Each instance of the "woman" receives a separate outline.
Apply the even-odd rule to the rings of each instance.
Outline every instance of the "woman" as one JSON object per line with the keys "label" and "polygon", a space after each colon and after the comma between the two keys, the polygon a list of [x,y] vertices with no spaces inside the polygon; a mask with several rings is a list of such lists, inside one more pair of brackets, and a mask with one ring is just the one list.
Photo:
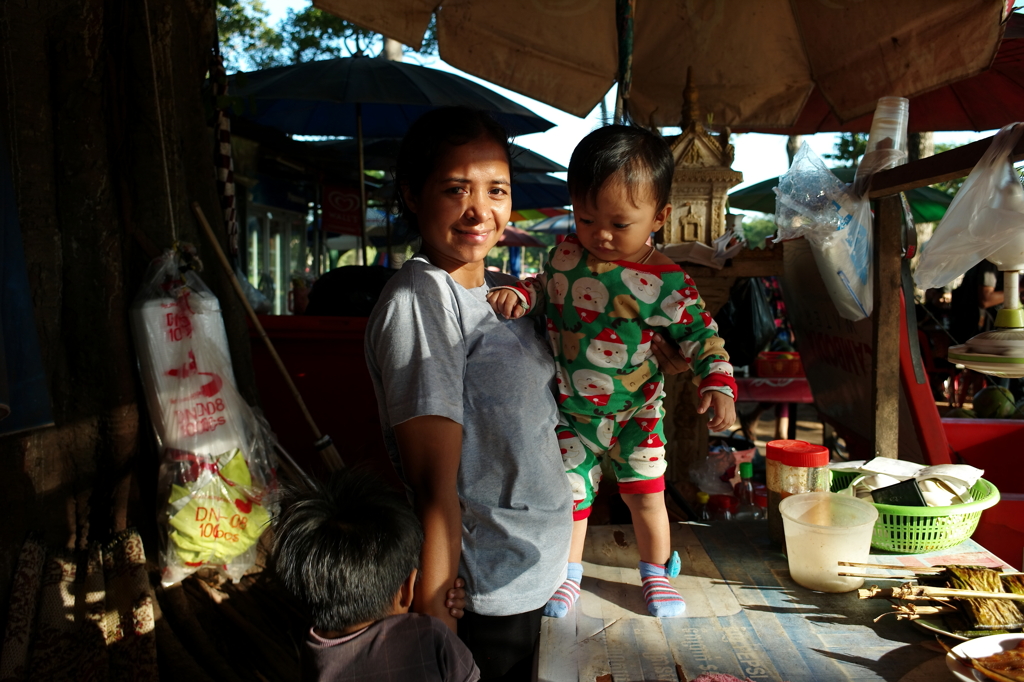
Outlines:
{"label": "woman", "polygon": [[446,594],[458,575],[465,579],[466,609],[456,631],[473,653],[484,680],[529,680],[543,605],[564,580],[572,522],[572,496],[555,435],[557,412],[553,393],[554,365],[543,334],[532,319],[506,320],[495,315],[485,298],[490,287],[514,282],[511,277],[484,269],[485,255],[499,241],[511,211],[511,168],[509,143],[505,131],[485,114],[462,108],[435,110],[418,119],[403,141],[395,174],[403,216],[422,238],[422,249],[388,283],[367,324],[366,358],[375,387],[387,449],[411,493],[425,536],[414,609],[440,618],[455,630]]}

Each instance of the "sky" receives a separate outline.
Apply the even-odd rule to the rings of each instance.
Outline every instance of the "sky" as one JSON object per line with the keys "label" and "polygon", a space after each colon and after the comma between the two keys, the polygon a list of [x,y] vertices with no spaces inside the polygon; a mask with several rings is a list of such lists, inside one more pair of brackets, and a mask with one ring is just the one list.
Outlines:
{"label": "sky", "polygon": [[[426,66],[454,73],[481,84],[509,98],[555,124],[549,131],[519,137],[515,142],[566,166],[576,144],[587,134],[600,125],[600,106],[596,107],[586,118],[582,119],[530,98],[489,83],[452,67],[438,58],[416,55],[408,58]],[[748,133],[733,136],[732,141],[736,151],[733,169],[742,172],[744,181],[733,189],[738,189],[783,174],[788,166],[785,136]],[[298,10],[308,6],[310,0],[264,0],[264,5],[271,13],[269,20],[273,26],[285,17],[288,7]],[[994,131],[970,132],[936,132],[933,137],[936,144],[965,144],[992,135]],[[803,138],[819,156],[833,152],[837,135],[830,133],[822,133]],[[609,111],[614,111],[614,89],[606,97]]]}

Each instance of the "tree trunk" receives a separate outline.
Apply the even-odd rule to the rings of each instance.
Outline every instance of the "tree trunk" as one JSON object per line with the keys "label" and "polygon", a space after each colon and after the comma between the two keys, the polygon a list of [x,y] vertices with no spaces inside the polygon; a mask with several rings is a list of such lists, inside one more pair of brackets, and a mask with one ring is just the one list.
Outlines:
{"label": "tree trunk", "polygon": [[214,0],[35,0],[0,3],[1,57],[4,75],[0,101],[0,130],[10,151],[23,239],[43,359],[48,376],[56,427],[0,438],[0,604],[6,605],[17,554],[29,531],[40,533],[48,545],[73,547],[103,539],[128,524],[141,527],[148,557],[155,560],[156,450],[140,386],[127,312],[150,259],[177,239],[197,244],[209,268],[201,275],[222,300],[239,388],[250,401],[255,397],[245,321],[217,264],[198,232],[188,206],[198,200],[215,225],[221,226],[213,163],[213,137],[204,108],[203,84],[215,38]]}
{"label": "tree trunk", "polygon": [[934,132],[922,132],[908,134],[908,162],[913,162],[934,155]]}

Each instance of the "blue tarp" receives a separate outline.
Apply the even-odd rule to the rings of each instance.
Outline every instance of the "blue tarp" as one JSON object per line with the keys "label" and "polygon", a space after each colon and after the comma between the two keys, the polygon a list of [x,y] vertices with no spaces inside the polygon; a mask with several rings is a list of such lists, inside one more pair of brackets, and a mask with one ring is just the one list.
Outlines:
{"label": "blue tarp", "polygon": [[[53,424],[51,403],[40,351],[26,267],[9,154],[5,143],[0,140],[0,436]],[[10,410],[5,419],[5,405]]]}

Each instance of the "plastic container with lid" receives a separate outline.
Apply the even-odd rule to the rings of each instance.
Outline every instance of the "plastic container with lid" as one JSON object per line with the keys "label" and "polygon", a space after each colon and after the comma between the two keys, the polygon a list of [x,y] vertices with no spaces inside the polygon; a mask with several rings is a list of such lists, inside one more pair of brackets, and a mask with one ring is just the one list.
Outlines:
{"label": "plastic container with lid", "polygon": [[770,538],[777,544],[785,546],[785,536],[782,517],[779,512],[779,504],[781,500],[793,494],[811,492],[826,492],[830,491],[829,453],[826,447],[797,440],[776,440],[768,443],[766,448],[767,462],[766,472],[768,493],[768,521]]}
{"label": "plastic container with lid", "polygon": [[708,508],[709,494],[700,490],[696,495],[696,506],[694,511],[696,518],[693,520],[704,523],[710,521],[710,512]]}

